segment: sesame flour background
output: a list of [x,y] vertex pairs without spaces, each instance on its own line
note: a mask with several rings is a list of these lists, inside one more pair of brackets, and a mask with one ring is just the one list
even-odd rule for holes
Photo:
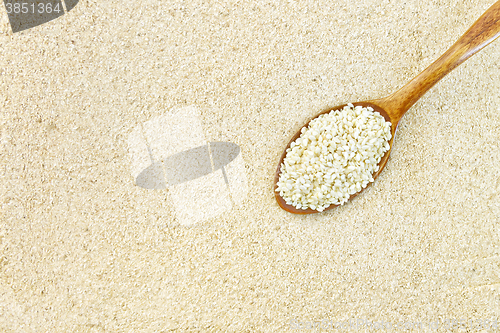
[[[386,96],[402,86],[441,55],[494,1],[417,0],[307,1],[175,1],[81,1],[70,12],[50,22],[13,35],[4,6],[0,10],[0,332],[217,332],[278,332],[291,330],[291,319],[302,322],[327,319],[335,322],[358,318],[387,322],[412,321],[432,322],[439,318],[500,319],[500,39],[460,66],[429,91],[402,119],[388,165],[376,182],[350,203],[322,214],[296,217],[278,208],[271,186],[279,157],[291,136],[312,116],[330,106]],[[134,129],[181,108],[196,108],[206,142],[228,142],[238,147],[247,191],[241,200],[192,225],[181,224],[169,189],[153,190],[135,185],[127,140]]]

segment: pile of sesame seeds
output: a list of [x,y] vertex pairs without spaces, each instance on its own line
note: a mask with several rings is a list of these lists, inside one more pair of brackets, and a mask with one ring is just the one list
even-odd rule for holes
[[360,191],[373,181],[373,173],[378,171],[380,160],[389,149],[389,141],[391,137],[391,123],[385,121],[384,117],[370,107],[355,106],[349,104],[340,110],[335,110],[319,116],[311,121],[308,127],[302,128],[300,137],[292,142],[282,163],[280,175],[276,190],[288,205],[292,205],[298,209],[310,209],[322,211],[332,205],[341,205],[348,201],[350,196]]

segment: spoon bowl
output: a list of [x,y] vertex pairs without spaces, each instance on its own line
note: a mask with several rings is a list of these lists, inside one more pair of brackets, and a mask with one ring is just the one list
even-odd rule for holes
[[[391,123],[391,132],[392,136],[389,142],[390,147],[378,163],[379,169],[372,176],[375,181],[386,165],[390,155],[399,122],[408,109],[434,85],[452,70],[500,36],[500,1],[497,1],[460,37],[456,43],[447,50],[444,54],[406,85],[394,93],[384,98],[370,101],[351,103],[355,106],[372,107],[375,112],[379,112],[385,119]],[[290,146],[301,134],[300,129],[290,140],[280,158],[274,180],[274,192],[278,204],[282,209],[295,214],[308,214],[319,213],[319,211],[311,209],[298,209],[288,204],[276,191],[281,172],[281,166],[286,156],[286,151]],[[307,127],[311,121],[321,115],[332,111],[342,109],[346,104],[324,110],[308,121],[304,126]],[[349,197],[349,201],[360,194],[364,189]],[[339,205],[330,205],[325,211],[336,207]]]
[[[276,192],[277,186],[281,172],[281,165],[286,155],[286,151],[290,146],[301,134],[300,129],[291,139],[288,143],[280,159],[277,170],[275,174],[274,181],[275,196],[278,204],[281,208],[291,213],[298,214],[309,214],[320,213],[316,210],[309,209],[298,209],[293,206],[287,204],[285,200]],[[398,122],[393,123],[393,120],[387,112],[379,106],[368,100],[367,102],[361,102],[351,103],[355,106],[372,107],[375,112],[379,112],[385,119],[387,121],[391,122],[391,138],[389,141],[390,148],[383,156],[378,164],[379,168],[372,176],[374,180],[376,179],[385,166],[389,158],[390,153],[392,149],[393,142]],[[303,127],[307,127],[312,120],[323,114],[329,113],[329,112],[342,109],[348,104],[344,104],[331,108],[329,108],[321,112],[307,122]],[[348,200],[351,200],[358,195],[372,183],[368,183],[366,187],[360,191],[350,196]],[[324,210],[327,211],[340,205],[331,205]]]

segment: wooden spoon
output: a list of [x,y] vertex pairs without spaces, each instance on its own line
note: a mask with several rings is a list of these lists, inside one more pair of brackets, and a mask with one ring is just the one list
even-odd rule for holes
[[[362,102],[351,103],[355,106],[360,105],[366,107],[370,106],[377,111],[388,121],[392,123],[391,129],[392,137],[389,143],[391,147],[382,158],[379,164],[379,170],[372,176],[376,179],[387,163],[392,147],[398,123],[409,108],[434,85],[447,74],[463,62],[500,36],[500,1],[497,1],[476,21],[462,37],[437,60],[402,88],[391,95],[385,98]],[[310,209],[302,210],[286,204],[285,200],[275,191],[276,199],[280,207],[291,213],[300,214],[307,214],[318,213],[318,211]],[[281,170],[281,165],[286,155],[286,150],[301,134],[299,130],[291,139],[281,157],[279,162],[274,181],[274,189],[276,190]],[[306,128],[310,121],[322,114],[335,110],[341,109],[346,105],[340,105],[323,111],[306,123]],[[351,195],[350,200],[363,191]],[[331,209],[339,205],[332,205],[325,210]]]

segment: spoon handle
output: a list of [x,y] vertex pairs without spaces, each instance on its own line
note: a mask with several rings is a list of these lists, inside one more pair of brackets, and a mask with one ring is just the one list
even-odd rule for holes
[[496,1],[469,29],[465,34],[438,59],[412,80],[399,90],[387,97],[374,102],[390,113],[392,119],[397,123],[408,109],[435,84],[447,74],[463,62],[486,46],[500,36],[500,1]]

